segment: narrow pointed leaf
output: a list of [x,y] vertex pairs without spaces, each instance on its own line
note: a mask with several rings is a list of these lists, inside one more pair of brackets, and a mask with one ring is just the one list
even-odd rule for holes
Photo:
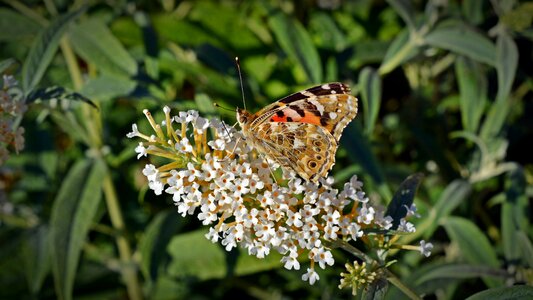
[[498,86],[497,101],[508,101],[508,99],[516,73],[518,64],[518,49],[516,43],[506,32],[499,34],[496,45],[496,66],[498,81]]
[[476,62],[470,59],[463,57],[459,57],[456,62],[455,67],[459,87],[461,115],[463,127],[466,131],[473,133],[477,132],[480,120],[486,105],[487,97],[487,84],[485,76]]
[[518,64],[518,50],[516,44],[507,33],[503,33],[498,36],[496,47],[496,66],[498,81],[498,90],[496,100],[492,106],[482,128],[481,135],[485,140],[489,140],[499,134],[504,124],[510,109],[511,102],[509,98],[513,82],[515,77]]
[[60,39],[67,28],[75,19],[85,11],[84,7],[78,10],[73,11],[59,17],[50,23],[39,35],[35,40],[24,63],[22,71],[22,87],[25,93],[28,94],[35,88],[40,81],[53,58],[58,47]]
[[381,79],[377,73],[371,68],[367,67],[362,70],[359,77],[359,87],[361,91],[361,96],[363,104],[363,108],[365,128],[365,134],[370,137],[372,135],[374,128],[378,115],[381,103]]
[[501,287],[485,290],[481,292],[475,294],[467,298],[467,300],[484,300],[488,299],[495,300],[500,300],[523,299],[533,299],[533,287],[525,285],[516,285],[518,286],[505,287]]
[[510,276],[509,273],[504,270],[488,266],[480,265],[456,264],[449,264],[437,266],[417,278],[416,285],[420,285],[426,282],[431,280],[446,279],[459,279],[478,278],[483,276],[487,276],[503,278]]
[[464,23],[453,20],[449,20],[441,23],[424,37],[425,42],[430,45],[435,47],[444,49],[467,56],[477,61],[485,63],[489,65],[494,66],[496,59],[496,47],[488,38],[473,30]]
[[[457,207],[462,203],[467,200],[472,190],[471,184],[466,181],[467,180],[456,179],[447,186],[441,194],[435,205],[431,211],[429,216],[423,224],[429,223],[429,228],[424,230],[424,236],[426,239],[430,237],[445,218],[449,216],[453,211]],[[421,225],[420,227],[425,227],[425,225]]]
[[[458,217],[449,217],[444,224],[444,227],[450,238],[453,242],[457,243],[463,256],[466,261],[474,265],[484,265],[496,268],[500,266],[494,249],[490,244],[488,239],[478,227],[472,221]],[[483,277],[484,282],[490,287],[500,286],[502,282],[493,278]]]
[[50,271],[50,253],[48,245],[49,230],[44,224],[31,231],[26,237],[22,248],[24,267],[29,289],[32,295],[38,295],[39,291],[40,291],[46,277]]
[[297,62],[303,69],[310,83],[321,83],[323,74],[321,61],[316,48],[313,43],[309,34],[303,26],[297,21],[288,17],[280,12],[270,17],[269,21],[269,25],[272,29],[280,46],[290,58]]
[[71,169],[65,178],[52,208],[50,227],[50,246],[53,275],[58,299],[72,299],[73,288],[76,271],[84,242],[90,226],[94,218],[101,199],[101,190],[103,179],[106,175],[106,167],[104,161],[87,159],[76,163]]
[[506,184],[505,201],[502,206],[501,216],[502,220],[502,233],[503,247],[505,258],[509,261],[516,261],[521,255],[521,248],[516,246],[518,245],[519,232],[526,232],[529,230],[530,226],[529,218],[527,214],[529,210],[528,200],[526,194],[526,181],[523,169],[517,168],[509,173],[507,177]]
[[137,73],[137,63],[124,47],[105,25],[104,23],[96,19],[91,19],[71,28],[69,32],[69,36],[75,51],[82,57],[90,63],[94,64],[98,68],[108,73],[118,76],[129,77]]

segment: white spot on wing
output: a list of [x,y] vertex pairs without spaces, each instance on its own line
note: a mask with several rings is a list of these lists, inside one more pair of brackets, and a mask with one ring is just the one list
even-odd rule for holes
[[309,102],[313,104],[317,109],[318,112],[322,115],[324,112],[324,106],[317,101],[316,102],[316,98],[313,98],[309,99]]
[[294,139],[294,148],[304,148],[305,146],[305,144],[299,139]]
[[337,118],[337,113],[333,112],[330,112],[329,115],[330,118],[334,120],[335,119]]
[[323,89],[327,90],[331,89],[331,86],[328,84],[324,84],[320,87]]

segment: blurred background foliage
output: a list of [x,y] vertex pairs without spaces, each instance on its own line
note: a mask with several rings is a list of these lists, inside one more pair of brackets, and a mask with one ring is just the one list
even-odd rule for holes
[[[533,253],[531,220],[533,111],[532,93],[533,3],[518,0],[350,1],[334,0],[260,1],[27,1],[3,0],[0,4],[0,72],[16,76],[29,106],[21,125],[25,128],[26,148],[19,154],[12,153],[8,162],[0,167],[0,298],[79,299],[120,298],[142,299],[220,298],[232,295],[250,298],[275,299],[349,298],[350,291],[337,289],[340,271],[353,258],[337,250],[335,266],[320,272],[321,280],[312,287],[300,279],[301,272],[284,270],[276,255],[260,261],[239,250],[229,254],[205,239],[199,221],[178,216],[169,197],[157,197],[147,190],[147,183],[140,172],[147,160],[136,161],[133,149],[138,141],[125,139],[133,123],[148,129],[141,110],[148,108],[158,119],[165,104],[176,111],[194,109],[209,117],[221,117],[233,124],[235,114],[212,107],[213,100],[229,108],[243,105],[233,57],[240,57],[248,108],[254,111],[289,93],[324,82],[337,81],[348,83],[360,100],[360,115],[345,131],[332,174],[340,184],[352,175],[358,173],[373,201],[386,205],[403,178],[420,171],[426,175],[415,201],[423,218],[416,220],[417,232],[402,238],[406,244],[425,238],[436,246],[430,259],[415,252],[399,252],[391,269],[404,283],[430,299],[533,297]],[[383,297],[389,299],[407,297],[392,286]]]

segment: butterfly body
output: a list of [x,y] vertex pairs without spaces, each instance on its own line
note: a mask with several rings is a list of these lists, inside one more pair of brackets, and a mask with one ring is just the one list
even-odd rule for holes
[[295,172],[306,181],[317,182],[319,178],[326,177],[335,162],[335,155],[343,129],[355,118],[357,111],[357,99],[351,95],[349,87],[341,83],[330,83],[313,87],[309,89],[292,94],[269,105],[254,114],[242,109],[237,109],[237,118],[247,142],[260,153],[275,161],[287,170]]

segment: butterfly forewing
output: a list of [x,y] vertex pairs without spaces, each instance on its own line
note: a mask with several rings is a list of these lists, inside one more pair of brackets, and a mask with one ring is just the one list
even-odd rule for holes
[[320,177],[325,177],[334,163],[339,140],[343,130],[353,119],[357,113],[357,99],[349,94],[350,90],[348,86],[341,83],[330,83],[313,87],[309,89],[292,94],[264,108],[255,114],[250,115],[245,111],[239,111],[238,118],[247,140],[261,153],[276,161],[284,168],[295,171],[305,180],[316,182]]

